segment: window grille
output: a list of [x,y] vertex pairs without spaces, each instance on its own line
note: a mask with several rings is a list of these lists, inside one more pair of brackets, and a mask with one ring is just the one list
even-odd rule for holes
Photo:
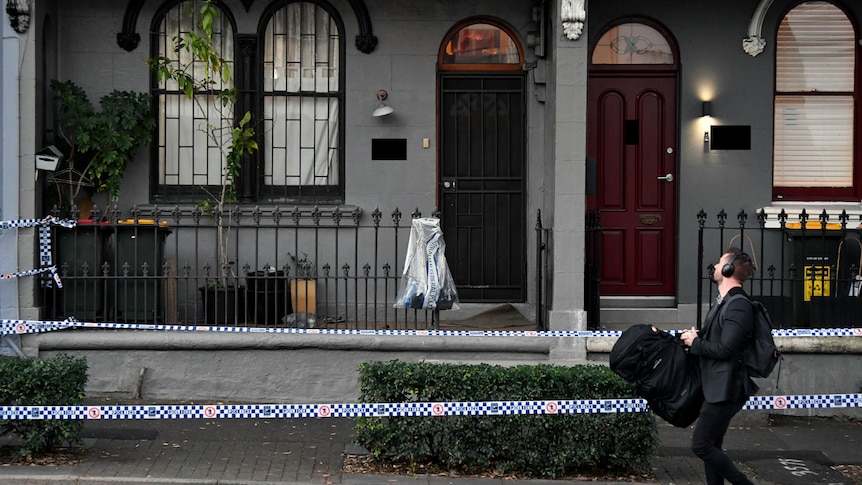
[[[196,96],[196,100],[189,100],[173,79],[166,79],[158,83],[154,94],[158,108],[158,134],[157,138],[158,182],[162,193],[169,191],[176,192],[183,187],[216,187],[220,185],[225,161],[220,138],[229,137],[234,117],[233,105],[217,110],[215,96]],[[157,36],[157,54],[171,59],[179,66],[189,65],[197,74],[203,71],[202,63],[193,59],[192,55],[184,49],[176,49],[176,38],[184,36],[195,29],[200,15],[195,1],[182,1],[167,11],[160,23]],[[223,13],[214,19],[214,40],[233,73],[234,70],[234,28]],[[220,79],[215,79],[214,89],[219,90],[233,87],[229,85],[223,85]],[[207,126],[219,127],[211,137],[207,135]]]
[[316,196],[337,193],[342,180],[342,155],[341,126],[343,95],[340,80],[341,39],[339,25],[326,9],[314,3],[300,2],[288,4],[276,11],[267,24],[264,37],[263,82],[263,162],[262,188],[274,197],[302,195]]

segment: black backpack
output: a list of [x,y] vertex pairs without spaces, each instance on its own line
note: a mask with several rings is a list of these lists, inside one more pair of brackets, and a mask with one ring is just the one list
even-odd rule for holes
[[[749,299],[744,294],[735,294],[728,298],[722,310],[722,316],[727,303],[738,298],[745,298],[750,302],[754,310],[755,317],[752,343],[742,356],[750,377],[767,378],[778,363],[780,376],[780,361],[784,359],[774,342],[772,334],[772,322],[764,305],[760,302]],[[778,379],[776,379],[776,387],[778,387]]]
[[647,324],[637,324],[624,331],[614,345],[609,357],[610,369],[631,384],[636,394],[645,399],[655,414],[675,426],[688,427],[697,419],[703,400],[701,381],[697,358],[689,356],[678,338]]

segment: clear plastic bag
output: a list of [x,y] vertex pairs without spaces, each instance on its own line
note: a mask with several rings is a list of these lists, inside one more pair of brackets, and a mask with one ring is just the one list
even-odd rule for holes
[[286,327],[307,329],[311,328],[315,328],[316,322],[316,315],[305,312],[299,312],[286,315],[282,320]]
[[459,309],[459,302],[454,280],[449,270],[445,255],[445,243],[438,218],[413,218],[404,269],[395,302],[395,308],[406,308],[438,310]]

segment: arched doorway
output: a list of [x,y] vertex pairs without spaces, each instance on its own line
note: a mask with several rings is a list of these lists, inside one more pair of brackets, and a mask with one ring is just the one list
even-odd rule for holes
[[446,256],[455,279],[460,300],[468,302],[523,302],[526,294],[526,231],[524,181],[525,165],[525,79],[523,72],[523,50],[512,29],[498,20],[487,18],[471,18],[457,24],[445,36],[438,55],[438,199],[442,214],[442,224],[447,246]]
[[588,198],[588,206],[599,211],[602,230],[601,237],[600,294],[604,297],[647,297],[673,304],[676,289],[677,173],[677,82],[679,67],[677,46],[669,34],[659,25],[644,19],[624,19],[607,27],[598,38],[591,53],[588,89],[587,155],[597,161],[597,192]]

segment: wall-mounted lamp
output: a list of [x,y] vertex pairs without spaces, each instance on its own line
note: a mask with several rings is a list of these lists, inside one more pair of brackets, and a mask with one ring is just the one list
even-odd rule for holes
[[372,116],[376,117],[380,117],[388,115],[394,112],[393,108],[389,106],[384,102],[388,97],[387,91],[381,89],[376,92],[376,97],[380,102],[377,108],[373,111]]
[[712,115],[712,106],[711,102],[703,102],[702,105],[702,116],[705,117],[711,117]]
[[30,17],[30,0],[7,0],[6,7],[6,11],[12,28],[19,33],[25,33],[29,27]]

